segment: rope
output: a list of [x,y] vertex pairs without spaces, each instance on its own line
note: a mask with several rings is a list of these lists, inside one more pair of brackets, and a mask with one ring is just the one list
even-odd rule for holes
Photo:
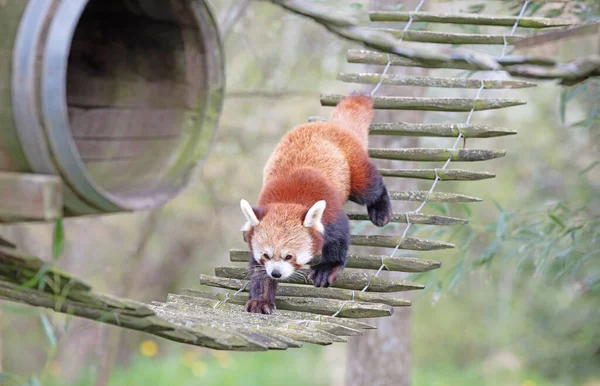
[[[460,140],[465,138],[459,124],[457,138],[451,150],[448,158],[441,169],[435,168],[435,179],[424,200],[417,209],[406,213],[406,218],[407,224],[395,248],[389,257],[393,258],[405,239],[408,232],[412,225],[409,214],[418,214],[428,202],[437,184],[440,180],[438,172],[446,170],[452,159],[454,153]],[[486,87],[483,78],[479,89],[478,89],[473,101],[473,106],[468,115],[464,125],[468,125],[470,122],[476,107],[476,103],[480,96],[482,91]],[[526,0],[508,36],[513,36],[520,21],[530,1]],[[382,264],[375,274],[370,277],[366,285],[360,292],[364,292],[368,289],[373,279],[378,276],[383,269],[387,267],[384,262],[383,255],[381,259]],[[412,23],[413,19],[412,14],[420,9],[424,2],[423,0],[418,5],[414,12],[409,13],[410,18],[402,33],[400,41],[402,41],[404,34]],[[387,54],[388,62],[382,74],[380,81],[371,93],[372,97],[383,82],[383,79],[390,65],[390,56]],[[506,35],[503,36],[504,44],[501,55],[501,59],[505,56],[508,45]],[[354,291],[352,301],[346,301],[333,316],[337,316],[349,302],[354,302]]]
[[[230,300],[229,292],[226,292],[225,295],[225,299],[216,303],[213,308],[216,309]],[[234,293],[233,297],[237,296],[240,293],[246,288],[249,283],[248,280],[241,288]]]

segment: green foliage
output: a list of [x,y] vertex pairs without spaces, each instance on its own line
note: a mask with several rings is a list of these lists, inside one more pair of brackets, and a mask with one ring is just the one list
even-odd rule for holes
[[52,324],[49,319],[47,313],[44,311],[40,311],[40,317],[42,324],[44,333],[52,349],[56,348],[57,342],[56,338]]
[[52,256],[54,261],[58,260],[63,251],[64,247],[64,233],[63,218],[57,219],[55,225],[53,233]]

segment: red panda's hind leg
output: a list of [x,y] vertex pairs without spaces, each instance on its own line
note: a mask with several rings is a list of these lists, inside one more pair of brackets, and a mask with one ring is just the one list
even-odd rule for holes
[[277,281],[269,277],[263,267],[252,258],[248,268],[250,276],[250,286],[249,290],[250,294],[250,300],[246,303],[245,308],[246,311],[252,313],[271,314],[275,309],[275,295],[277,288]]
[[342,271],[346,264],[350,240],[349,219],[343,210],[339,213],[335,222],[325,225],[324,240],[320,262],[318,264],[311,266],[309,277],[316,287],[329,287],[335,280],[338,274]]
[[361,205],[367,206],[368,215],[372,223],[378,227],[382,227],[389,223],[392,213],[392,208],[388,192],[380,174],[376,168],[369,160],[364,163],[366,170],[366,183],[361,184],[361,186],[353,186],[349,200]]

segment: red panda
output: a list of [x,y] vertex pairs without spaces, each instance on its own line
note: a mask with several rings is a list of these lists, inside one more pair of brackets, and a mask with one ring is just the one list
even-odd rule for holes
[[256,206],[252,207],[246,200],[240,200],[241,209],[247,221],[242,230],[251,252],[249,268],[250,282],[250,299],[245,306],[247,312],[270,314],[275,308],[275,295],[278,281],[284,281],[321,252],[320,262],[311,266],[309,277],[316,287],[329,287],[345,266],[350,240],[349,220],[343,209],[344,203],[349,200],[367,207],[370,220],[377,226],[385,226],[391,218],[391,205],[388,193],[380,174],[369,158],[367,150],[369,126],[373,117],[372,98],[365,96],[350,96],[343,99],[336,107],[327,122],[314,122],[298,126],[284,136],[269,159],[264,170],[263,187]]

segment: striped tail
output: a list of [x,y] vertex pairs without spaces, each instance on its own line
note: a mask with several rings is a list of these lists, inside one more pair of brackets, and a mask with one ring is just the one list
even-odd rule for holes
[[365,148],[367,148],[369,127],[373,117],[373,107],[371,98],[369,96],[357,95],[351,95],[340,101],[332,113],[329,120],[351,131],[356,135]]

